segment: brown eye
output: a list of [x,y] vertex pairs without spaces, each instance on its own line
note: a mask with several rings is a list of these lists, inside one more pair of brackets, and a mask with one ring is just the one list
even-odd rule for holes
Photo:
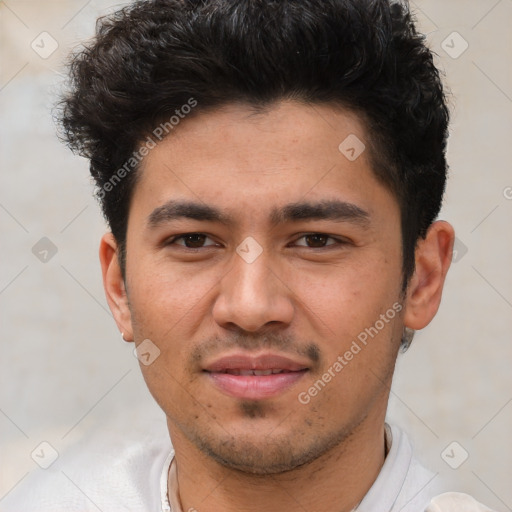
[[306,242],[309,247],[323,247],[328,244],[327,243],[330,237],[326,235],[318,234],[310,234],[312,235],[307,235],[304,237]]
[[172,240],[171,244],[181,245],[187,248],[201,248],[207,246],[211,246],[218,245],[206,235],[201,233],[190,233],[188,234],[180,235]]
[[191,235],[187,235],[183,237],[184,243],[184,245],[190,248],[198,248],[203,246],[206,239],[206,235],[198,234],[193,234]]
[[340,243],[332,237],[326,234],[320,233],[313,233],[304,235],[298,239],[295,243],[295,245],[303,247],[316,248],[321,248]]

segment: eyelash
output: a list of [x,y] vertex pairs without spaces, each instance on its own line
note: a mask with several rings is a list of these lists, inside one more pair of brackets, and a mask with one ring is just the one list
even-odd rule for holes
[[175,244],[175,242],[179,240],[183,240],[188,237],[197,236],[203,236],[211,239],[211,237],[210,237],[204,233],[198,232],[189,232],[191,233],[186,233],[173,237],[165,242],[165,245],[180,245],[189,250],[195,250],[202,249],[205,247],[212,247],[219,244],[211,244],[207,246],[200,247],[194,248],[188,247],[184,244]]
[[[317,236],[320,237],[325,237],[329,240],[335,241],[319,247],[312,247],[305,245],[299,245],[295,247],[303,247],[311,249],[325,249],[332,246],[347,245],[349,241],[329,235],[325,233],[317,232],[308,232],[295,239],[294,243],[307,237]],[[183,240],[188,237],[195,236],[203,236],[213,241],[207,234],[199,232],[191,232],[175,236],[165,242],[165,245],[179,245],[188,250],[192,250],[196,251],[208,247],[213,247],[221,245],[216,243],[215,243],[199,247],[188,247],[184,244],[175,244],[179,240]]]

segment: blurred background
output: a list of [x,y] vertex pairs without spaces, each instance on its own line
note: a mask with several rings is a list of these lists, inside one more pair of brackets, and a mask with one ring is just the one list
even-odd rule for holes
[[[44,471],[34,455],[50,444],[57,454],[89,432],[116,418],[125,430],[120,435],[132,435],[150,421],[165,430],[164,418],[145,388],[131,344],[123,343],[104,299],[97,253],[105,225],[93,196],[86,160],[72,155],[57,139],[50,111],[65,77],[65,58],[76,45],[93,34],[96,19],[124,4],[107,0],[0,0],[0,224],[1,242],[0,293],[1,342],[0,375],[0,501],[32,472]],[[457,241],[440,311],[429,327],[416,334],[411,350],[400,356],[389,406],[389,419],[403,427],[413,440],[418,457],[454,490],[468,492],[498,511],[512,511],[512,370],[512,174],[511,170],[512,126],[512,0],[419,0],[410,3],[446,77],[453,114],[448,154],[451,170],[442,216],[456,227]]]

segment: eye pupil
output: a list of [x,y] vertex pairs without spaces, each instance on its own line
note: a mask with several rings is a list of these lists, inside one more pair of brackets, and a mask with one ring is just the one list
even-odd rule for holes
[[184,240],[186,247],[193,248],[198,248],[203,246],[206,239],[206,235],[200,234],[191,234],[184,237]]
[[309,247],[324,247],[326,244],[329,237],[327,235],[317,234],[306,235],[305,239]]

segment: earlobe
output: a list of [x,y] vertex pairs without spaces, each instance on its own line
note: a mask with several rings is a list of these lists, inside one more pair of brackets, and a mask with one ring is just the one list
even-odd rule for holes
[[103,282],[106,298],[117,325],[125,341],[133,341],[133,333],[131,317],[125,285],[118,258],[118,248],[117,243],[112,233],[106,233],[101,240],[99,254],[102,271]]
[[416,330],[421,329],[428,325],[435,315],[439,307],[446,275],[451,263],[454,239],[454,231],[452,226],[444,221],[437,221],[431,225],[425,238],[419,241],[415,254],[415,271],[408,286],[405,304],[404,325],[409,328]]

